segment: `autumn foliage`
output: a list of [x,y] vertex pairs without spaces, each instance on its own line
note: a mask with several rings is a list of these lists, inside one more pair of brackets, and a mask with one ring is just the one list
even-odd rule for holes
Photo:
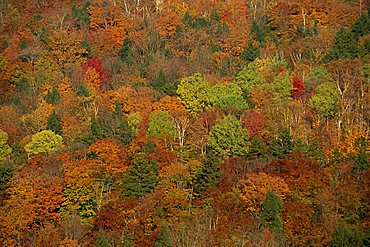
[[370,29],[369,2],[361,0],[244,1],[240,0],[208,1],[118,0],[30,1],[0,0],[0,246],[270,246],[368,246],[370,221],[370,147],[369,143],[370,101]]

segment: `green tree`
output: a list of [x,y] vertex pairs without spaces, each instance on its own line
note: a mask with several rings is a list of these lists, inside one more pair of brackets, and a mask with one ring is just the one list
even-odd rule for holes
[[232,83],[219,83],[215,85],[211,88],[211,94],[214,95],[214,103],[218,105],[221,109],[224,108],[232,108],[236,110],[241,110],[249,105],[243,97],[243,92],[240,87],[234,82],[230,82]]
[[254,20],[253,19],[252,25],[251,32],[253,35],[253,39],[263,44],[266,42],[265,35],[266,35],[263,27]]
[[259,53],[259,47],[255,45],[254,45],[252,41],[249,41],[248,46],[246,46],[242,53],[241,52],[240,58],[247,62],[251,62],[253,61],[258,57]]
[[52,113],[51,113],[47,123],[47,129],[52,131],[57,134],[61,134],[62,132],[62,128],[61,119],[59,115],[57,114],[55,110],[54,109]]
[[360,15],[360,16],[355,23],[354,22],[351,28],[351,31],[356,39],[357,40],[361,37],[369,33],[370,33],[370,21],[369,12],[367,12]]
[[236,76],[235,83],[242,89],[243,93],[243,96],[247,101],[250,97],[250,90],[257,86],[261,86],[264,82],[265,84],[265,79],[260,72],[260,67],[258,59],[255,61],[250,63],[239,72]]
[[119,52],[119,58],[124,62],[129,65],[132,65],[133,63],[133,59],[131,50],[132,42],[126,37],[123,42],[123,45]]
[[60,135],[56,134],[50,130],[44,130],[40,132],[39,132],[32,136],[32,141],[25,145],[25,149],[28,154],[50,153],[51,152],[56,149],[56,148],[61,147],[63,138]]
[[100,230],[98,234],[97,239],[95,245],[97,247],[111,247],[111,245],[105,236],[102,230]]
[[294,145],[292,137],[289,129],[287,128],[282,128],[277,138],[274,138],[270,140],[268,144],[269,144],[270,154],[274,157],[281,159],[285,158],[288,154],[292,152]]
[[47,103],[51,104],[55,104],[59,103],[61,98],[59,89],[56,83],[51,91],[49,88],[48,91],[46,95],[44,95],[44,99]]
[[358,150],[359,150],[354,162],[353,169],[356,172],[367,171],[370,167],[369,157],[369,153],[367,151],[368,146],[368,142],[365,137],[361,136],[355,140],[355,144]]
[[153,83],[152,85],[155,90],[162,95],[168,95],[172,96],[176,94],[176,84],[174,83],[170,83],[170,82],[165,72],[161,69],[157,78]]
[[158,236],[155,242],[155,247],[171,247],[171,243],[170,234],[168,227],[167,223],[163,224]]
[[324,117],[326,119],[331,119],[335,117],[339,110],[339,104],[340,96],[335,84],[330,82],[326,82],[316,87],[315,94],[310,100],[310,104],[316,111],[318,113]]
[[124,145],[122,146],[128,147],[135,136],[135,132],[133,128],[129,125],[128,121],[124,119],[119,125],[115,131],[115,137]]
[[[8,184],[10,180],[12,177],[13,173],[13,169],[10,165],[4,164],[0,164],[0,199],[5,192],[8,187]],[[1,202],[1,198],[0,200]]]
[[218,159],[213,152],[209,151],[211,152],[207,152],[207,155],[204,164],[194,176],[192,180],[191,178],[190,184],[191,182],[191,187],[193,188],[195,193],[200,194],[207,188],[211,186],[217,186],[218,184],[218,179],[222,173],[221,170],[220,163]]
[[278,76],[274,77],[274,79],[273,83],[269,84],[265,84],[264,87],[267,91],[272,93],[273,97],[272,99],[274,104],[279,105],[284,105],[288,103],[291,99],[291,92],[293,89],[292,79],[290,75],[290,73],[286,72],[284,73],[280,73]]
[[317,86],[326,82],[329,81],[330,77],[330,75],[326,70],[325,68],[321,66],[317,66],[310,71],[304,79],[305,88],[310,92],[314,90]]
[[343,59],[353,59],[358,56],[360,55],[360,47],[357,42],[357,40],[355,34],[350,31],[345,29],[346,28],[341,27],[336,34],[333,47],[332,49],[323,59],[324,62],[328,62],[332,60]]
[[192,76],[187,77],[182,79],[179,86],[177,90],[178,98],[191,113],[195,114],[200,112],[203,110],[211,107],[214,101],[210,92],[211,87],[207,81],[205,81],[200,73],[197,73]]
[[171,137],[176,137],[176,133],[175,127],[172,121],[171,115],[166,111],[156,111],[158,112],[153,112],[150,117],[149,122],[148,132],[149,136],[155,136],[160,138]]
[[83,142],[87,143],[85,144],[90,144],[94,143],[98,140],[106,137],[106,136],[103,129],[100,125],[97,119],[93,118],[91,121],[90,126],[90,134],[89,132],[86,136],[82,137]]
[[8,134],[5,132],[1,130],[0,131],[0,162],[1,162],[7,158],[12,152],[12,148],[8,145],[7,140],[8,142]]
[[211,129],[209,134],[208,143],[209,148],[218,154],[224,157],[233,157],[244,156],[248,154],[250,145],[248,133],[242,127],[241,123],[237,120],[235,116],[229,115],[223,119],[218,121]]
[[350,225],[343,223],[341,223],[337,228],[332,240],[330,244],[331,247],[365,247],[364,241],[365,239],[365,235],[359,228],[355,227],[356,226],[352,227]]
[[283,202],[281,198],[273,191],[270,190],[266,195],[265,199],[262,204],[261,209],[259,216],[263,226],[268,228],[273,232],[277,233],[283,231],[283,221],[280,215],[280,212],[283,208]]
[[155,160],[149,163],[145,159],[141,157],[137,157],[131,162],[133,163],[129,169],[127,169],[123,175],[121,187],[125,196],[130,197],[142,196],[154,190],[154,189],[158,182],[158,172],[159,168]]

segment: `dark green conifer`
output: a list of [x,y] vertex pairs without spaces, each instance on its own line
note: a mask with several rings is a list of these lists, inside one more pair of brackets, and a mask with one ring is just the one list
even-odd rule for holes
[[262,204],[261,211],[259,216],[263,226],[268,228],[273,232],[277,233],[283,231],[283,221],[280,215],[280,212],[283,208],[283,202],[281,198],[273,191],[270,190],[266,195],[265,199]]
[[148,162],[142,157],[138,157],[133,160],[130,168],[126,170],[123,176],[121,187],[123,192],[125,196],[130,197],[142,196],[154,190],[158,182],[158,172],[159,168],[156,161]]
[[269,145],[270,151],[272,156],[279,159],[285,158],[287,155],[291,153],[294,147],[292,137],[288,128],[283,128],[280,132],[280,133],[278,137],[271,140],[270,139]]
[[155,243],[155,247],[171,247],[171,243],[170,234],[167,224],[163,224],[157,239],[156,239]]
[[57,114],[55,110],[54,109],[49,117],[47,124],[47,129],[52,131],[56,134],[61,134],[62,132],[62,128],[61,119],[59,115]]
[[55,84],[52,89],[52,90],[49,89],[47,93],[44,97],[44,99],[47,103],[52,104],[56,104],[60,102],[60,98],[61,98],[59,89],[57,85]]
[[111,245],[105,236],[102,230],[100,230],[98,234],[98,235],[95,245],[97,247],[111,247]]
[[364,233],[358,228],[354,226],[352,227],[349,225],[345,223],[341,223],[337,228],[332,240],[330,244],[330,247],[366,247],[365,243],[366,237]]
[[131,51],[132,42],[126,37],[123,42],[123,45],[119,52],[119,56],[122,61],[129,65],[132,65],[133,63],[133,59]]

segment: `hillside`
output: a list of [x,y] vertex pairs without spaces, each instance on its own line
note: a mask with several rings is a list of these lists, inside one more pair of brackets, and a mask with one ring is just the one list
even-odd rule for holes
[[369,146],[370,100],[370,2],[361,0],[276,0],[272,1],[208,0],[181,1],[177,0],[0,0],[0,246],[55,246],[138,247],[279,246],[349,246],[358,247],[370,245],[370,150]]

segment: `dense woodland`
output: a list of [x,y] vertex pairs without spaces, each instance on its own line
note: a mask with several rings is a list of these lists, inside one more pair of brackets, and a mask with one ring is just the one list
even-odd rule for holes
[[370,246],[370,166],[369,162],[370,78],[370,3],[362,0],[190,0],[0,0],[0,246],[106,246],[142,247],[275,246]]

